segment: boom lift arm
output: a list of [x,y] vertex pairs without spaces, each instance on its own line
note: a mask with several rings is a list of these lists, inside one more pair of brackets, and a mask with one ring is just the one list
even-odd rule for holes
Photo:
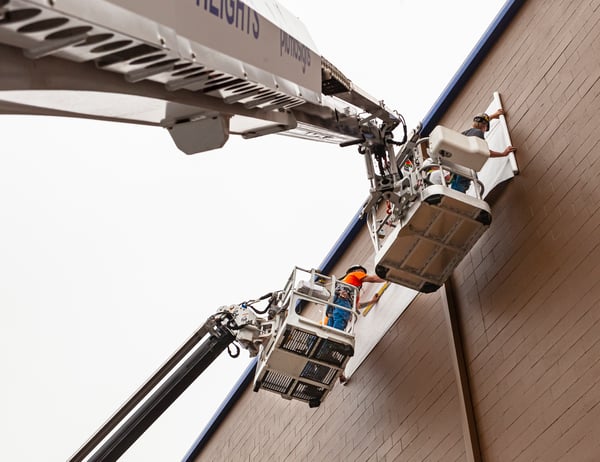
[[[219,355],[232,344],[235,338],[230,329],[224,325],[225,317],[213,315],[120,407],[69,460],[69,462],[94,461],[113,461],[118,459]],[[198,345],[204,338],[204,342]]]
[[229,2],[138,2],[130,0],[5,0],[0,2],[0,56],[7,78],[0,79],[0,113],[58,115],[160,126],[166,128],[179,149],[190,154],[223,147],[231,133],[250,138],[277,133],[328,143],[348,141],[360,136],[358,113],[365,112],[389,123],[395,116],[382,103],[358,87],[331,63],[317,53],[315,44],[302,23],[273,0],[254,0],[237,4],[232,11]]

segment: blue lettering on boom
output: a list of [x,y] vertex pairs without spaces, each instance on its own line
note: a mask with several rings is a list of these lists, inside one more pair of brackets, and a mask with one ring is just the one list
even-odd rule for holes
[[234,27],[240,30],[252,35],[254,39],[258,39],[260,34],[260,22],[258,13],[257,13],[240,0],[196,0],[196,6],[201,7],[207,12]]
[[310,67],[311,63],[311,56],[310,49],[300,42],[282,30],[280,30],[280,56],[287,55],[298,61],[302,64],[302,73],[305,73],[307,67]]

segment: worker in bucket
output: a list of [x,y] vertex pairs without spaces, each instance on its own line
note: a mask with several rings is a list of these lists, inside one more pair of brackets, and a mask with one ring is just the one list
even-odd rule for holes
[[[353,290],[347,286],[339,285],[336,289],[333,303],[347,309],[348,310],[329,305],[327,309],[327,325],[343,331],[346,328],[351,315],[351,311],[353,304],[354,294],[356,294],[357,298],[364,282],[375,283],[385,282],[385,280],[373,274],[367,274],[367,270],[361,265],[352,265],[346,272],[341,281],[349,285],[357,288],[357,290]],[[362,308],[378,301],[377,293],[372,300],[362,303],[357,299],[356,307]]]
[[[485,113],[478,114],[473,118],[472,127],[462,132],[463,135],[468,136],[475,136],[485,140],[485,132],[489,131],[490,124],[490,120],[497,119],[502,115],[504,115],[504,109],[500,109],[489,115]],[[472,180],[457,174],[454,174],[450,183],[450,187],[455,190],[465,193],[468,189]],[[516,148],[509,145],[502,152],[496,151],[490,149],[490,158],[504,157],[512,153],[516,152]]]

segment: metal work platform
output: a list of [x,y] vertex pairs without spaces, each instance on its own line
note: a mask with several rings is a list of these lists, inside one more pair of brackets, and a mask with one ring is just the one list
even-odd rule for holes
[[[276,332],[272,339],[261,351],[254,384],[254,392],[262,389],[277,393],[287,399],[296,399],[308,403],[310,407],[317,407],[326,397],[342,373],[347,362],[354,353],[354,337],[353,328],[357,315],[356,304],[357,296],[352,297],[352,307],[348,308],[334,303],[335,293],[342,286],[350,290],[356,295],[356,288],[345,284],[333,277],[328,277],[296,268],[288,281],[284,294],[284,306],[288,306],[287,315],[281,324],[275,328]],[[346,330],[342,331],[326,325],[326,314],[328,305],[350,311],[351,318]]]
[[421,200],[414,203],[387,238],[375,256],[375,271],[382,278],[422,292],[433,292],[441,286],[491,223],[491,213],[488,204],[482,200],[453,190],[443,185],[433,185],[423,189]]

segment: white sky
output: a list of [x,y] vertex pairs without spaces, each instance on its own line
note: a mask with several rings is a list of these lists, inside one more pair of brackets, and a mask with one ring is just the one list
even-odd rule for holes
[[[2,147],[0,154],[0,396],[0,461],[64,461],[220,306],[251,299],[281,288],[294,265],[317,268],[369,193],[362,155],[352,149],[274,136],[245,141],[234,137],[220,150],[188,157],[178,152],[164,129],[90,121],[1,115]],[[425,115],[503,4],[504,0],[338,1],[280,0],[303,21],[322,54],[364,90],[404,114],[410,129]],[[223,354],[124,456],[123,461],[181,460],[248,364],[248,354],[244,350],[237,360]]]

